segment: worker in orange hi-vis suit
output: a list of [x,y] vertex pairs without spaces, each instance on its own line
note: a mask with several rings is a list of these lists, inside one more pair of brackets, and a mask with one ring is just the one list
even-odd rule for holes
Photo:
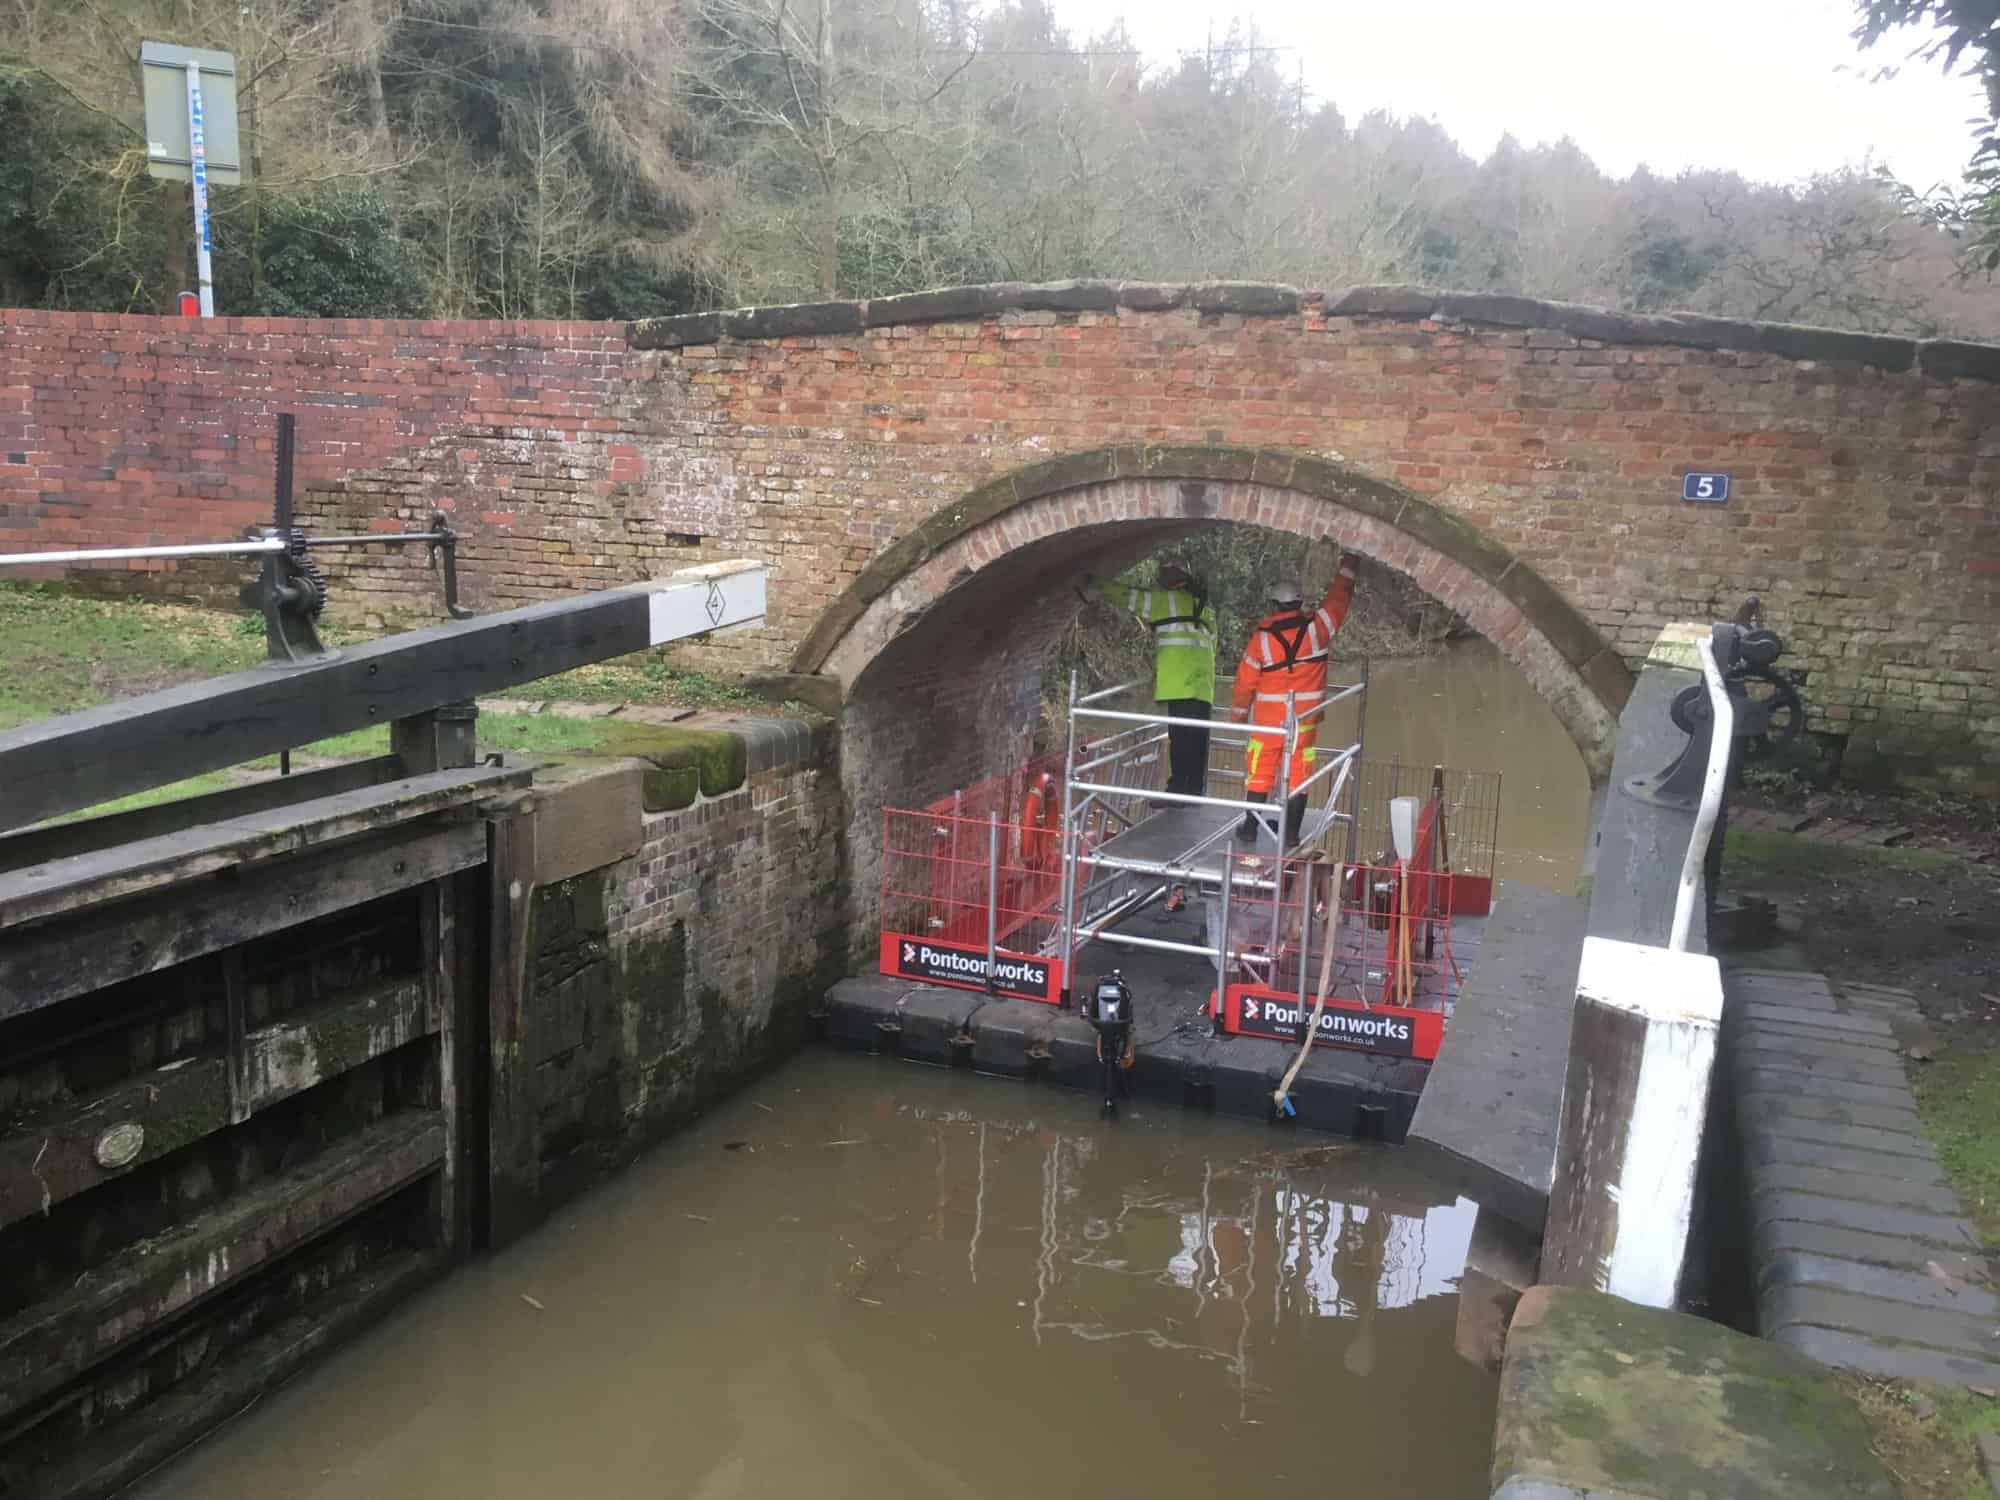
[[[1342,554],[1333,584],[1314,612],[1304,612],[1299,584],[1286,578],[1270,590],[1274,609],[1251,633],[1234,679],[1232,702],[1233,718],[1283,729],[1289,709],[1301,715],[1321,704],[1327,689],[1329,645],[1348,613],[1354,588],[1355,566],[1352,556]],[[1246,750],[1246,801],[1262,802],[1270,799],[1284,752],[1284,741],[1277,736],[1251,735]],[[1317,718],[1300,724],[1287,778],[1288,793],[1309,777],[1316,757]],[[1303,818],[1306,794],[1294,791],[1287,799],[1282,847],[1295,843]],[[1247,811],[1236,837],[1245,842],[1255,839],[1259,816]]]

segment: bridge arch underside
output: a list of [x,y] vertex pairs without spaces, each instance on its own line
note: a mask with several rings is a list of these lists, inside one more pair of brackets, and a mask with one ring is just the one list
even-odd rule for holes
[[1407,575],[1484,635],[1529,679],[1570,733],[1595,785],[1606,776],[1629,675],[1608,644],[1519,562],[1499,567],[1489,544],[1456,522],[1440,527],[1430,506],[1422,526],[1444,542],[1326,497],[1266,483],[1150,478],[1112,479],[1024,501],[956,532],[848,613],[850,622],[818,660],[799,664],[839,679],[846,692],[842,738],[843,775],[850,816],[849,847],[858,932],[870,925],[878,880],[882,806],[911,806],[1020,762],[1031,751],[1041,715],[1043,664],[1080,607],[1075,590],[1085,572],[1107,577],[1181,537],[1219,523],[1245,524],[1336,543]]

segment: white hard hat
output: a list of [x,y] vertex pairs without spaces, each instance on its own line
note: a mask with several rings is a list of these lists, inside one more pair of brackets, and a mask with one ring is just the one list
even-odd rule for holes
[[1270,596],[1273,601],[1279,603],[1295,603],[1301,601],[1303,596],[1302,590],[1296,581],[1285,576],[1272,585]]

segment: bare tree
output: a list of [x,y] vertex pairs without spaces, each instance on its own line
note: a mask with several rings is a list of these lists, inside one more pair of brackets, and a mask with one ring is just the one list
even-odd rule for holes
[[519,240],[517,274],[520,280],[520,311],[533,318],[548,316],[560,305],[564,316],[576,315],[576,274],[596,238],[597,206],[591,181],[580,169],[574,146],[584,132],[583,124],[551,102],[542,88],[508,104],[505,127],[519,160],[521,191],[515,200],[513,217]]
[[922,11],[896,0],[854,0],[837,19],[833,0],[691,0],[695,24],[681,84],[690,99],[712,113],[744,142],[736,157],[738,172],[770,172],[776,190],[804,208],[782,208],[773,217],[809,253],[811,286],[822,296],[840,291],[842,222],[856,193],[874,189],[867,166],[886,140],[924,128],[928,111],[970,67],[977,53],[939,54],[926,49]]
[[1936,332],[1924,288],[1909,275],[1926,231],[1903,217],[1892,197],[1873,181],[1857,174],[1832,174],[1788,190],[1754,190],[1733,177],[1703,186],[1700,197],[1720,250],[1720,267],[1703,300],[1713,309],[1751,318],[1824,324],[1873,331]]

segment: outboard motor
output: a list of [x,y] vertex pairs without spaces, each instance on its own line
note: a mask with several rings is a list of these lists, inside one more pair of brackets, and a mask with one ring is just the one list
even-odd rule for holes
[[1107,1118],[1116,1116],[1118,1097],[1126,1092],[1122,1065],[1124,1061],[1132,1024],[1132,995],[1119,970],[1114,969],[1097,982],[1088,1001],[1085,1016],[1097,1034],[1097,1049],[1103,1095],[1102,1112]]

